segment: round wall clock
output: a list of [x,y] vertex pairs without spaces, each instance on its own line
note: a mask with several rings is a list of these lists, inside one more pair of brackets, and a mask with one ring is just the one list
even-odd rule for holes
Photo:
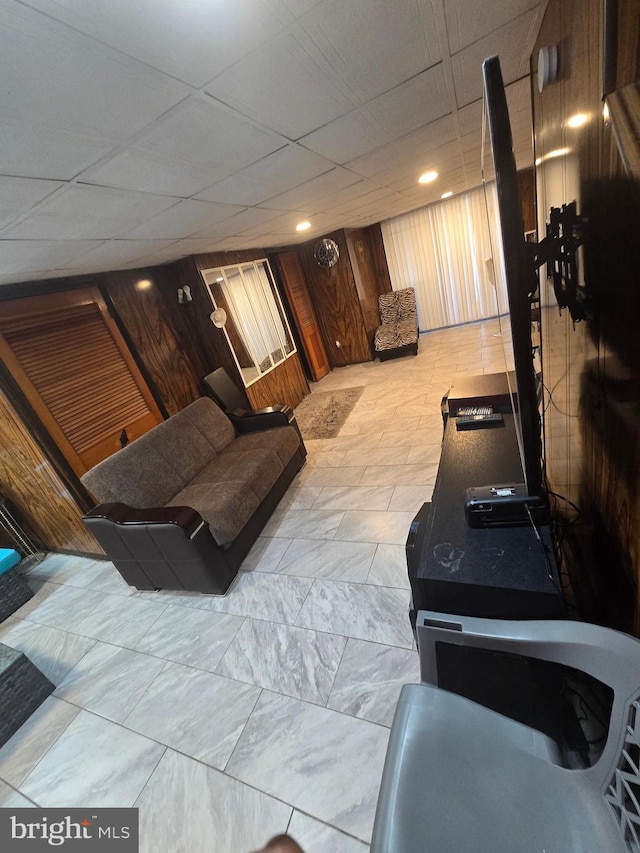
[[326,238],[319,241],[314,248],[314,256],[318,264],[327,268],[333,267],[337,262],[339,258],[339,248],[336,242],[330,239]]

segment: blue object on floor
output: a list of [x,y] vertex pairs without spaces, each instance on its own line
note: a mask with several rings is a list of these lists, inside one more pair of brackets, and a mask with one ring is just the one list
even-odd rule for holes
[[19,563],[21,558],[17,551],[10,549],[4,549],[0,548],[0,576]]

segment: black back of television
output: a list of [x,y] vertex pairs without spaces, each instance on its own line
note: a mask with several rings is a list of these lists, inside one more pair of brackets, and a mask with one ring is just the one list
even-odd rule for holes
[[518,408],[516,424],[525,483],[530,495],[539,495],[542,491],[542,456],[541,429],[535,372],[533,362],[531,331],[531,299],[537,287],[537,278],[530,250],[525,242],[523,222],[509,116],[506,97],[499,59],[494,55],[483,62],[483,74],[489,131],[494,162],[504,259],[504,263],[512,336]]

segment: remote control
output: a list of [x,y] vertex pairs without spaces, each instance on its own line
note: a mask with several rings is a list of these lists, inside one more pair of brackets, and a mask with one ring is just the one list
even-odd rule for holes
[[459,430],[494,427],[503,424],[503,418],[501,413],[492,413],[486,414],[467,415],[457,418],[456,423],[456,429]]
[[466,407],[460,408],[457,412],[457,417],[465,416],[486,415],[493,414],[493,407],[489,405],[484,406],[476,406]]

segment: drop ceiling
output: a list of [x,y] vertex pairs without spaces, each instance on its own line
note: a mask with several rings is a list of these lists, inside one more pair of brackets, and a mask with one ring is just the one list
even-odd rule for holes
[[[445,191],[461,192],[481,182],[481,62],[487,55],[499,54],[507,89],[518,168],[532,165],[529,59],[547,0],[147,0],[0,0],[2,85],[0,89],[0,284],[159,264],[198,252],[289,245],[341,228],[368,225],[438,200]],[[427,169],[440,172],[434,184],[418,185],[417,177]],[[312,228],[298,235],[294,225],[308,219]]]

